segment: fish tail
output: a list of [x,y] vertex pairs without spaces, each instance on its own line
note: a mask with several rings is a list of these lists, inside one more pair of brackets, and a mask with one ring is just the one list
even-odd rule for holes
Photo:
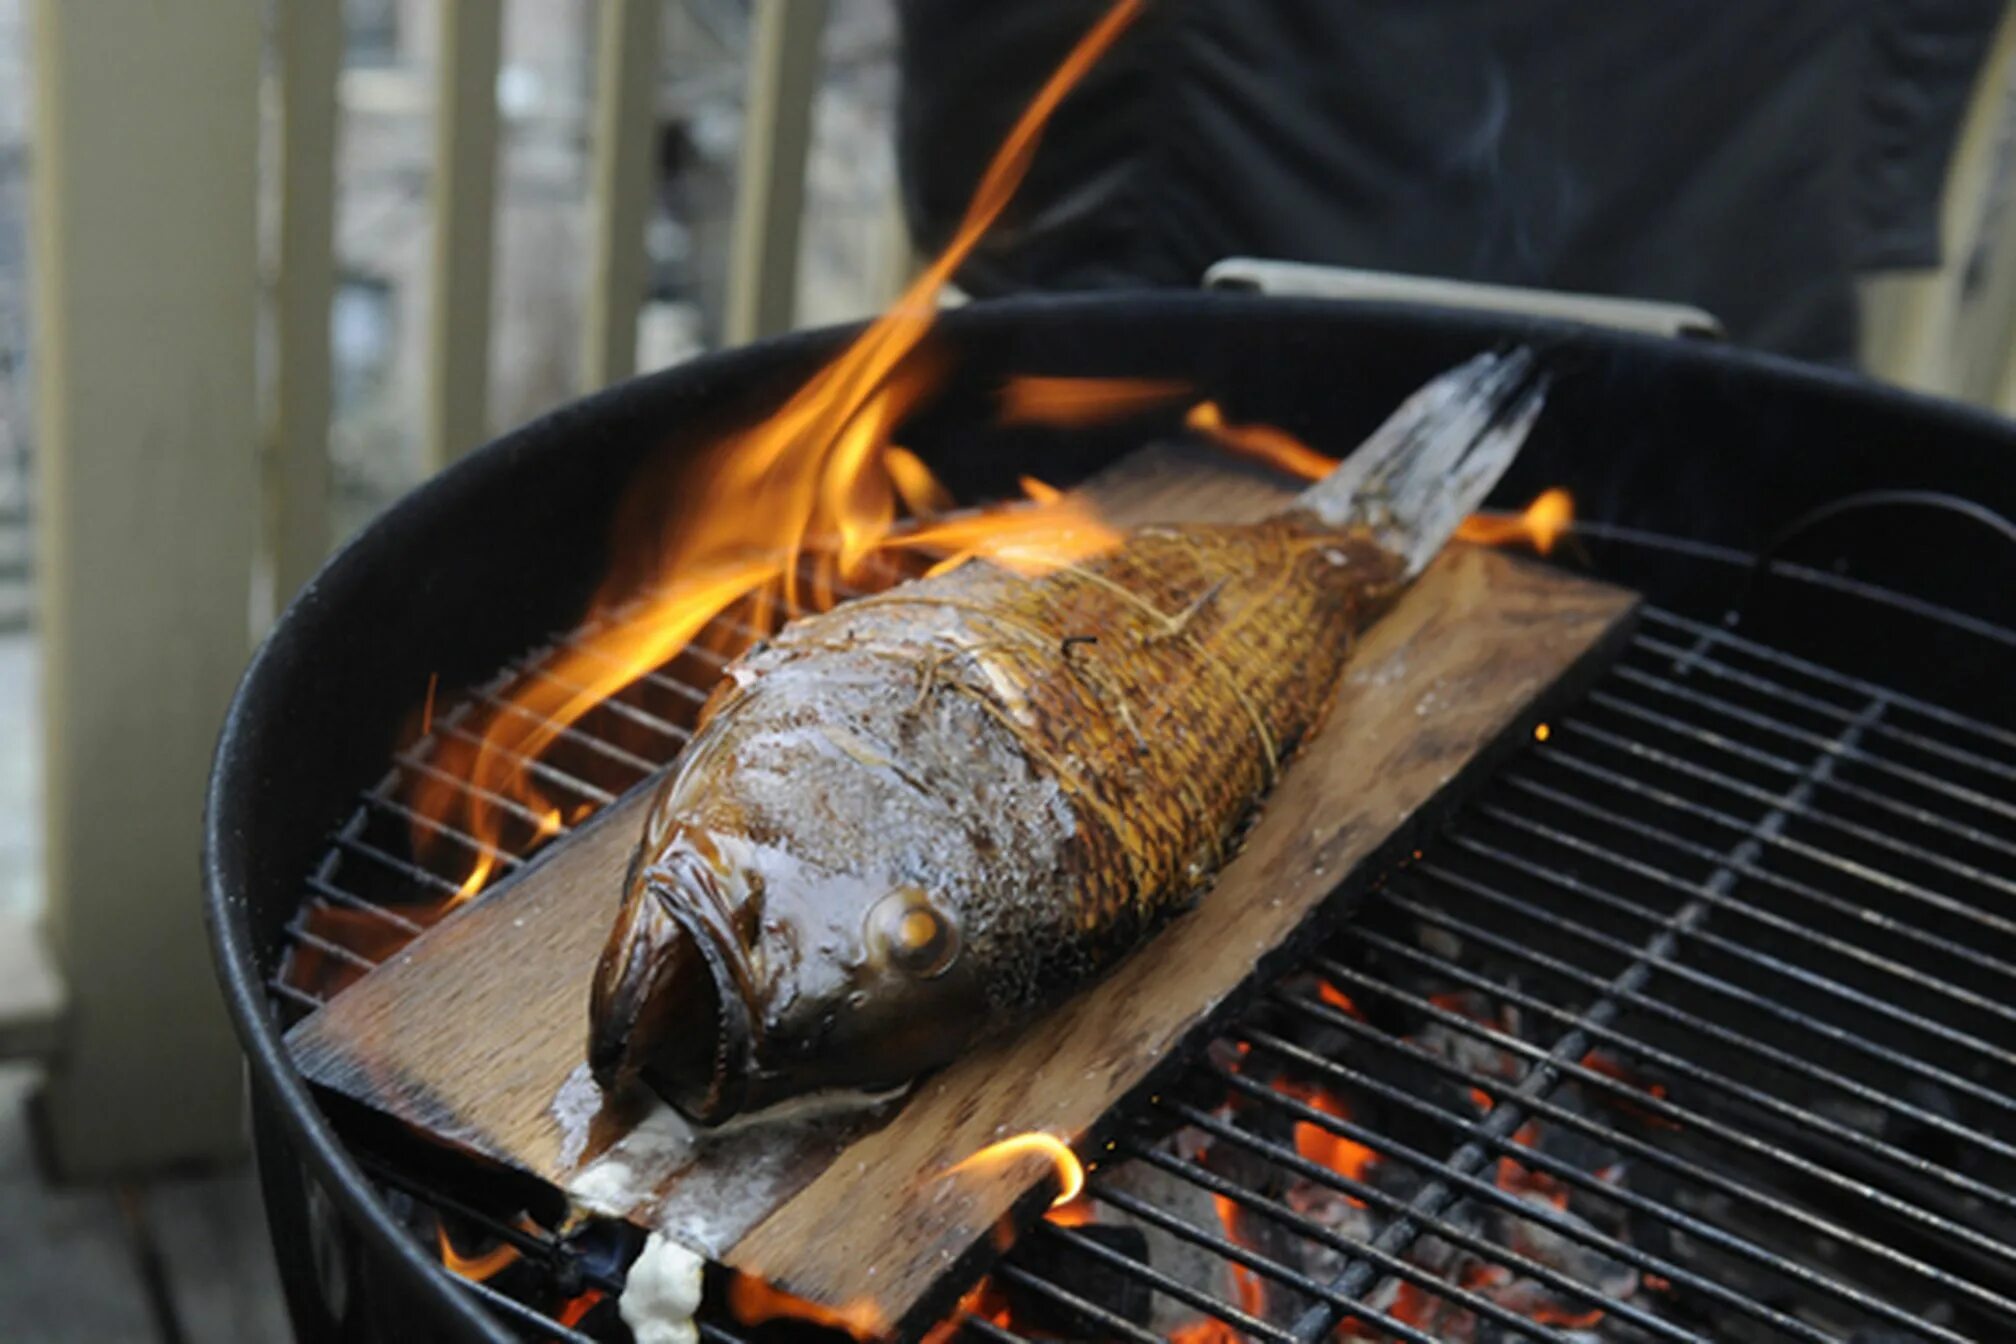
[[1297,505],[1333,527],[1366,527],[1384,548],[1405,560],[1405,577],[1415,577],[1443,547],[1465,516],[1477,509],[1519,451],[1544,402],[1547,379],[1532,351],[1523,347],[1506,353],[1483,353],[1423,385],[1328,476],[1302,492]]

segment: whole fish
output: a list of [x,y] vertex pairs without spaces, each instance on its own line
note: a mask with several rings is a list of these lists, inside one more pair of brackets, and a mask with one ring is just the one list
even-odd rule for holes
[[979,1039],[1021,1022],[1099,975],[1207,889],[1291,755],[1319,727],[1354,639],[1422,569],[1510,463],[1539,411],[1544,388],[1528,352],[1482,355],[1423,387],[1341,466],[1274,516],[1253,525],[1139,527],[1102,555],[1030,579],[981,560],[801,619],[731,665],[697,733],[655,798],[592,989],[590,1064],[607,1086],[640,1079],[693,1120],[708,1124],[815,1089],[890,1087],[955,1058]]

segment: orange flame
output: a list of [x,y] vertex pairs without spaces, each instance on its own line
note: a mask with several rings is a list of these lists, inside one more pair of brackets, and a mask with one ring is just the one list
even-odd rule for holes
[[[1168,1337],[1169,1344],[1246,1344],[1246,1336],[1215,1317],[1205,1316],[1172,1331]],[[1260,1276],[1244,1264],[1235,1261],[1229,1263],[1241,1310],[1252,1317],[1265,1319],[1266,1291]],[[1241,1206],[1229,1197],[1214,1193],[1211,1198],[1216,1213],[1228,1239],[1240,1245],[1248,1244],[1240,1234]]]
[[[1267,464],[1304,480],[1315,481],[1327,476],[1340,461],[1316,451],[1293,435],[1271,424],[1228,424],[1216,402],[1205,401],[1194,406],[1184,420],[1187,426],[1236,454]],[[1524,542],[1545,556],[1572,525],[1574,517],[1573,496],[1557,486],[1541,493],[1519,515],[1475,514],[1462,521],[1455,534],[1458,540],[1495,545]]]
[[507,1240],[475,1256],[466,1256],[457,1250],[448,1236],[445,1225],[437,1224],[437,1241],[440,1257],[444,1266],[459,1276],[475,1282],[484,1282],[519,1260],[523,1253]]
[[1232,452],[1277,468],[1303,479],[1313,481],[1327,476],[1339,461],[1319,453],[1285,430],[1266,424],[1233,424],[1226,421],[1221,409],[1215,402],[1205,401],[1194,406],[1185,418],[1185,425]]
[[1004,1296],[989,1278],[984,1277],[963,1295],[952,1313],[924,1335],[921,1344],[950,1344],[960,1336],[965,1316],[971,1314],[1006,1329],[1013,1325],[1012,1313]]
[[753,1275],[736,1272],[731,1274],[727,1289],[729,1309],[739,1323],[752,1327],[779,1319],[801,1321],[843,1331],[859,1341],[874,1341],[886,1334],[886,1327],[878,1310],[872,1303],[864,1300],[852,1302],[833,1308],[790,1294]]
[[1032,1131],[1013,1136],[984,1147],[947,1169],[943,1175],[950,1176],[969,1170],[982,1170],[1018,1162],[1031,1155],[1038,1155],[1053,1165],[1060,1191],[1052,1200],[1052,1209],[1068,1205],[1080,1196],[1085,1184],[1085,1168],[1068,1144],[1055,1136],[1043,1131]]
[[[921,348],[943,287],[1003,210],[1027,170],[1048,120],[1068,92],[1138,16],[1145,0],[1118,0],[1075,46],[1024,110],[989,164],[950,243],[882,316],[766,419],[707,447],[674,498],[633,498],[624,512],[641,536],[670,539],[655,548],[619,534],[618,556],[656,553],[650,597],[623,608],[639,574],[613,574],[594,605],[609,616],[593,632],[506,693],[506,704],[478,724],[478,745],[447,747],[413,789],[413,809],[432,822],[459,817],[461,833],[494,847],[507,829],[534,826],[533,841],[543,837],[553,807],[526,771],[576,722],[642,676],[670,660],[730,605],[747,601],[764,615],[830,603],[836,583],[859,576],[867,559],[891,545],[966,558],[980,554],[1025,571],[1040,570],[1110,545],[1114,535],[1070,500],[1018,505],[897,534],[899,503],[917,517],[940,512],[947,497],[919,460],[890,442],[896,427],[937,385],[941,365]],[[449,901],[457,904],[479,892],[495,873],[494,855],[482,855]],[[424,855],[436,837],[432,828],[415,824],[415,844]]]
[[1131,378],[1019,376],[1007,379],[1001,388],[999,422],[1005,425],[1040,424],[1061,427],[1082,427],[1134,416],[1159,407],[1186,395],[1190,386],[1180,380]]
[[570,1328],[575,1326],[604,1299],[604,1294],[601,1290],[590,1288],[568,1301],[557,1318],[558,1324]]
[[1081,1193],[1077,1197],[1053,1204],[1043,1216],[1046,1221],[1058,1226],[1073,1227],[1095,1224],[1098,1220],[1098,1215],[1091,1199]]
[[1572,526],[1574,515],[1573,496],[1559,487],[1543,491],[1520,515],[1475,514],[1465,519],[1455,534],[1458,540],[1495,545],[1527,541],[1540,555],[1548,554],[1561,536]]
[[[1324,1166],[1349,1179],[1362,1180],[1368,1169],[1382,1159],[1378,1152],[1313,1122],[1299,1120],[1294,1127],[1293,1136],[1297,1152],[1306,1159]],[[1279,1077],[1271,1085],[1275,1091],[1299,1101],[1321,1113],[1342,1120],[1351,1119],[1351,1111],[1344,1101],[1320,1086]]]

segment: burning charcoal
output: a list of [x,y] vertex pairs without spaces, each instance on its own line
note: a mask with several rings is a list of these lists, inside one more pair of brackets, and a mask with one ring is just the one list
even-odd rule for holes
[[[1018,1267],[1060,1290],[1097,1304],[1135,1324],[1146,1325],[1154,1308],[1146,1282],[1071,1244],[1066,1238],[1050,1234],[1026,1238],[1016,1249],[1014,1259]],[[1105,1333],[1104,1327],[1045,1295],[1003,1279],[1002,1288],[1017,1327],[1050,1333],[1069,1339],[1097,1339]],[[1129,1225],[1084,1224],[1075,1232],[1139,1263],[1149,1263],[1148,1238],[1141,1228]]]
[[[1218,1211],[1208,1191],[1148,1163],[1136,1161],[1105,1170],[1101,1187],[1124,1192],[1190,1225],[1214,1230],[1220,1227]],[[1219,1254],[1156,1225],[1136,1225],[1146,1240],[1145,1259],[1157,1272],[1237,1301],[1228,1264]],[[1155,1295],[1147,1327],[1166,1336],[1194,1317],[1192,1309],[1161,1295]],[[1106,1222],[1125,1222],[1108,1212]]]

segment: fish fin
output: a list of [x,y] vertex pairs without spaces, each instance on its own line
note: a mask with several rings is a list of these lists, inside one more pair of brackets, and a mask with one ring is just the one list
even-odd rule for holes
[[1543,405],[1548,381],[1532,351],[1522,347],[1506,353],[1484,353],[1442,374],[1420,388],[1330,474],[1301,493],[1296,506],[1339,528],[1366,527],[1383,547],[1404,559],[1406,578],[1415,577],[1442,548],[1464,518],[1479,507],[1522,446]]

